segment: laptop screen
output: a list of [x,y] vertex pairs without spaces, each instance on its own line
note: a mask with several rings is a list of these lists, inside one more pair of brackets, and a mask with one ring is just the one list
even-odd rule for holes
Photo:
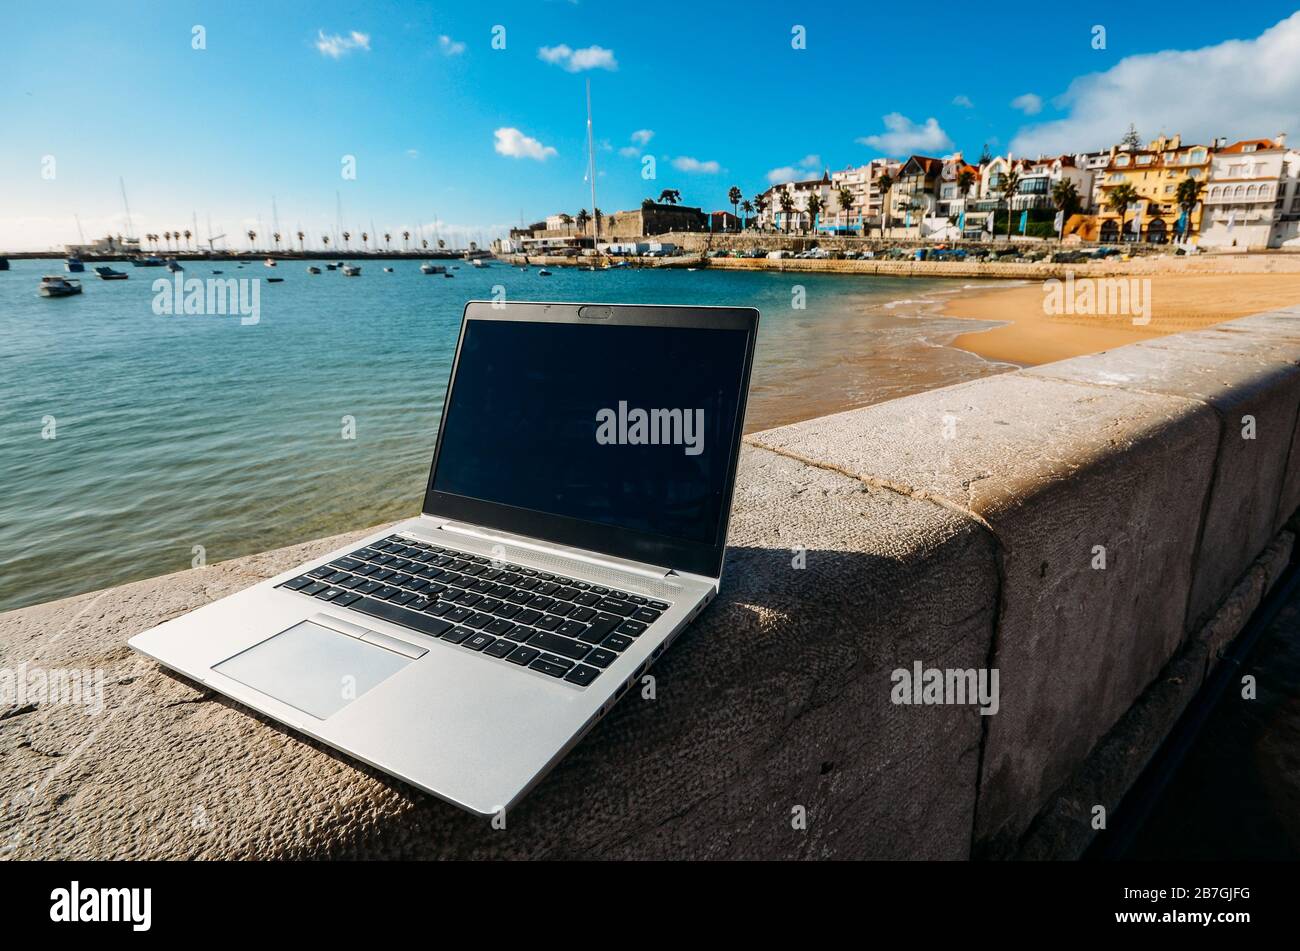
[[[627,325],[608,323],[473,319],[466,322],[431,481],[432,492],[557,519],[540,538],[647,561],[658,537],[688,547],[720,547],[730,498],[752,336],[750,328]],[[525,534],[539,522],[516,522],[508,524],[479,523]]]

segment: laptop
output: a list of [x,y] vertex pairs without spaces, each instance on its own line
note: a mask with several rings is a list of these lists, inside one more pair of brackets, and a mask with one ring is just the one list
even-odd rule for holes
[[754,309],[471,301],[464,312],[420,515],[131,638],[130,647],[158,663],[349,756],[478,815],[497,815],[519,801],[641,677],[719,590],[758,321]]

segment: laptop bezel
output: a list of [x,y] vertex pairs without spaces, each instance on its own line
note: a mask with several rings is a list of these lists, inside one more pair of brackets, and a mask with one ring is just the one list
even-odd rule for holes
[[[444,400],[422,508],[425,514],[677,571],[717,579],[721,575],[750,384],[759,317],[756,308],[580,303],[469,301],[464,310]],[[434,481],[442,446],[447,410],[450,406],[465,335],[471,320],[665,327],[742,330],[747,333],[742,374],[742,388],[737,404],[737,420],[728,453],[723,505],[716,538],[710,543],[701,543],[516,507],[434,490]]]

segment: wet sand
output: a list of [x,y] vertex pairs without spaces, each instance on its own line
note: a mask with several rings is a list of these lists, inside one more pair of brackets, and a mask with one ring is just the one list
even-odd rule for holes
[[1243,273],[1204,275],[1134,275],[1138,280],[1150,276],[1150,323],[1136,327],[1131,316],[1048,315],[1044,312],[1045,284],[1037,282],[990,290],[970,289],[947,303],[942,312],[947,316],[1005,323],[993,329],[961,334],[955,338],[952,345],[991,360],[1025,366],[1036,365],[1091,353],[1163,335],[1201,329],[1220,322],[1281,307],[1300,304],[1300,274]]

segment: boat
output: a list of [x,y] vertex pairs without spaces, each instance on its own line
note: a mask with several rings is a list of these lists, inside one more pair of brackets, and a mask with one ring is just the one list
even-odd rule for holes
[[393,272],[393,268],[391,267],[384,267],[383,270],[387,273],[391,273]]
[[441,274],[446,274],[446,267],[439,265],[435,265],[426,261],[420,267],[420,272],[426,275]]
[[65,259],[65,270],[69,273],[83,273],[85,268],[84,263],[77,255],[72,255]]
[[280,277],[274,277],[268,278],[266,280],[267,283],[280,283],[284,281],[284,278]]
[[453,278],[456,276],[450,271],[444,271],[442,275],[446,278]]
[[6,271],[10,269],[10,265],[7,258],[0,257],[0,271]]
[[332,271],[336,270],[337,265],[332,263],[326,264],[326,269]]
[[477,258],[472,260],[472,266],[476,268],[483,268],[487,266],[483,260]]
[[217,269],[215,269],[211,271],[213,274],[218,275],[223,274],[223,270]]
[[164,265],[164,260],[154,255],[141,255],[131,259],[131,263],[136,267],[160,267]]
[[552,276],[552,272],[550,270],[543,268],[538,271],[538,276],[545,277]]
[[361,267],[356,265],[350,265],[344,264],[341,269],[344,276],[359,276],[361,272]]
[[38,288],[38,293],[44,297],[64,297],[82,293],[82,286],[80,281],[75,279],[67,279],[58,275],[48,275],[43,277]]
[[98,266],[93,269],[102,280],[125,280],[130,276],[125,272],[116,270],[108,266]]
[[268,268],[277,266],[277,262],[273,258],[269,257],[264,260],[264,266],[268,267]]
[[321,274],[321,268],[316,266],[307,266],[307,272],[311,274]]
[[180,272],[184,270],[183,266],[178,262],[174,260],[168,260],[166,264],[167,269],[173,273]]

